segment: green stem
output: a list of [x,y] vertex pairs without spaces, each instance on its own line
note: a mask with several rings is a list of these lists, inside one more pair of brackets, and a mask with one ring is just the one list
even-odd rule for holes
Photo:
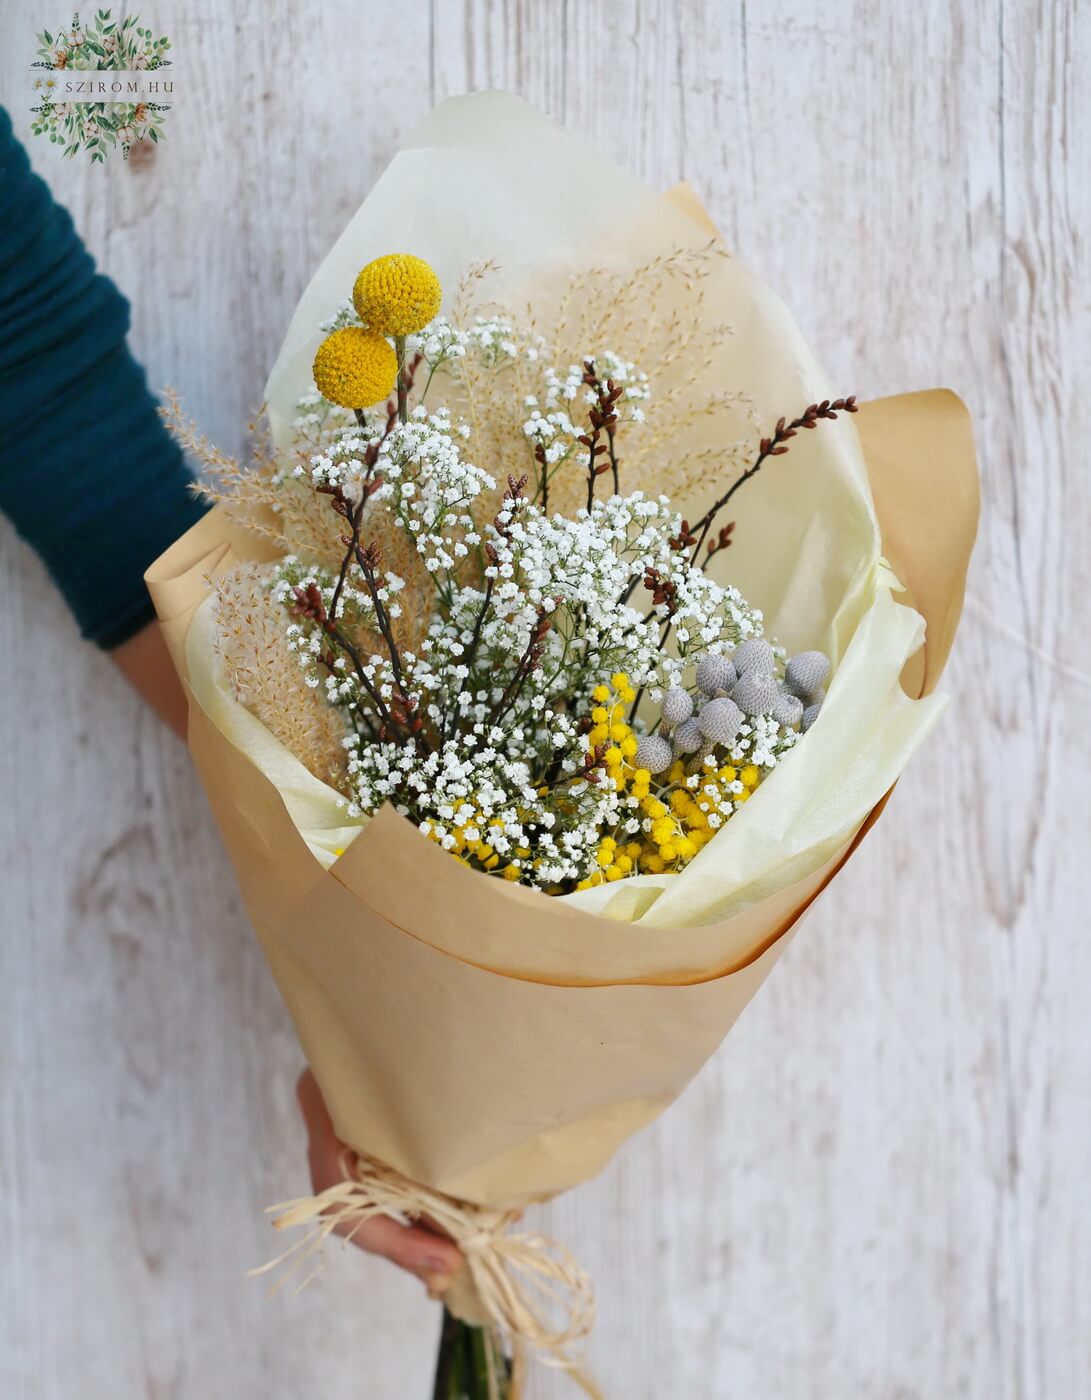
[[492,1400],[493,1396],[506,1400],[511,1373],[509,1364],[490,1329],[472,1326],[454,1317],[444,1307],[432,1400]]
[[480,1327],[467,1329],[468,1357],[470,1364],[468,1370],[469,1391],[474,1400],[489,1400],[489,1381],[486,1345],[485,1329]]
[[432,1400],[455,1400],[456,1393],[452,1388],[455,1381],[455,1362],[462,1324],[444,1308],[442,1315],[440,1342],[434,1381]]

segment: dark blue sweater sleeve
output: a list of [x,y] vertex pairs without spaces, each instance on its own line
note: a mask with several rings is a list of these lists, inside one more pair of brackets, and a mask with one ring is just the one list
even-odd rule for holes
[[129,305],[112,282],[96,270],[66,211],[54,202],[45,183],[33,174],[7,113],[0,107],[0,509],[41,556],[86,636],[107,649],[136,633],[154,614],[142,575],[149,564],[202,514],[205,508],[190,492],[191,477],[179,448],[163,427],[143,372],[128,350]]

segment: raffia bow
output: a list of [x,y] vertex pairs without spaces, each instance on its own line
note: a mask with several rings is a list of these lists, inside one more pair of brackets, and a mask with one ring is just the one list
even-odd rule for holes
[[519,1400],[526,1352],[536,1353],[548,1364],[564,1368],[592,1400],[604,1400],[596,1384],[569,1358],[565,1348],[589,1335],[596,1315],[591,1277],[565,1248],[542,1234],[511,1231],[521,1212],[487,1207],[454,1198],[421,1185],[375,1159],[347,1152],[341,1159],[346,1178],[315,1195],[269,1207],[276,1230],[311,1225],[310,1230],[276,1258],[250,1272],[251,1277],[264,1274],[290,1262],[289,1272],[315,1262],[297,1287],[305,1287],[321,1267],[321,1251],[328,1237],[336,1232],[350,1240],[367,1220],[383,1215],[402,1223],[423,1218],[457,1244],[466,1264],[443,1296],[449,1311],[471,1324],[491,1327],[513,1347],[514,1369],[506,1400]]

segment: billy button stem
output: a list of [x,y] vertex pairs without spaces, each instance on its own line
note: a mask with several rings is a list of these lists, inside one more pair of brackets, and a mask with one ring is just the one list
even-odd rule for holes
[[401,423],[406,423],[408,418],[408,385],[405,372],[406,336],[400,335],[394,337],[394,345],[397,363],[397,404],[398,418]]

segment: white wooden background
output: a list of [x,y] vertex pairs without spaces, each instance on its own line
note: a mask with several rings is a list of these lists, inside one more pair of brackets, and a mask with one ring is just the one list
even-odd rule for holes
[[[974,412],[984,479],[984,516],[960,643],[947,683],[955,705],[878,828],[700,1081],[598,1180],[540,1212],[541,1223],[576,1245],[599,1281],[602,1312],[591,1355],[610,1397],[733,1400],[1076,1400],[1091,1393],[1091,933],[1088,925],[1089,715],[1091,351],[1091,14],[1085,0],[796,0],[437,0],[412,4],[163,0],[143,18],[170,36],[186,93],[153,160],[86,169],[35,141],[33,158],[134,305],[134,339],[154,385],[172,383],[217,440],[234,446],[307,276],[411,126],[442,96],[492,85],[518,90],[657,186],[690,178],[741,253],[787,298],[838,383],[865,396],[943,383],[959,390]],[[186,754],[136,703],[104,659],[81,645],[38,564],[5,526],[0,527],[2,762],[0,1393],[23,1400],[424,1400],[438,1318],[413,1281],[376,1262],[340,1254],[306,1294],[269,1301],[242,1273],[270,1250],[261,1207],[303,1187],[302,1139],[291,1092],[300,1056],[255,943]],[[0,71],[6,103],[21,109],[34,27],[66,18],[64,6],[4,2]],[[536,1380],[535,1400],[569,1394],[561,1377]]]

